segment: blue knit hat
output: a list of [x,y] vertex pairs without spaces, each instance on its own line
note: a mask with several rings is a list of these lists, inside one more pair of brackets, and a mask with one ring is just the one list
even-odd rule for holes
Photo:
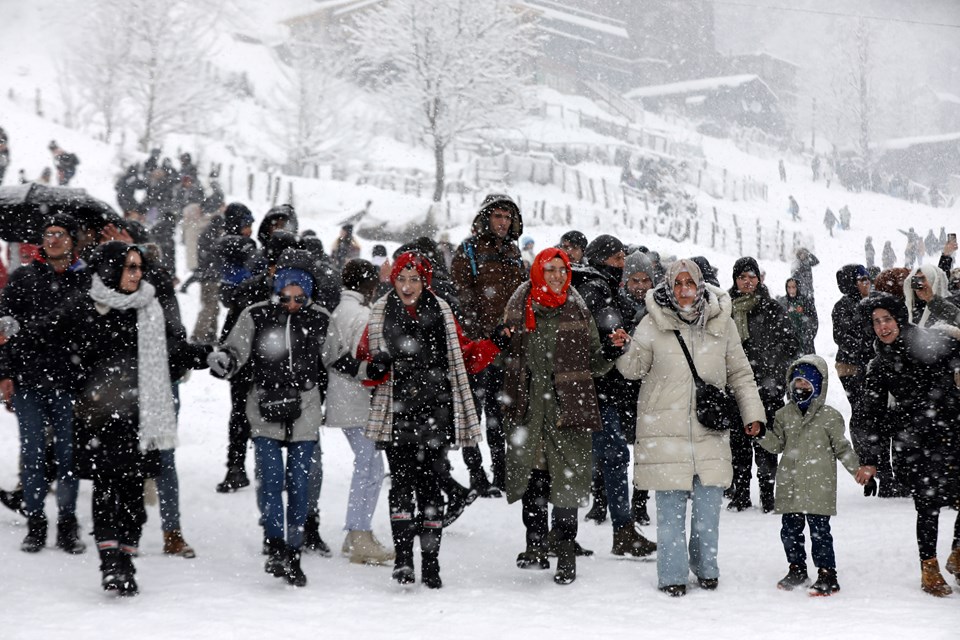
[[281,268],[276,271],[274,278],[274,293],[279,294],[282,289],[290,285],[297,285],[302,289],[307,297],[312,297],[313,285],[313,278],[309,273],[303,270],[294,268]]
[[798,402],[798,406],[802,409],[806,409],[814,399],[821,394],[823,380],[822,375],[816,366],[807,362],[802,362],[793,368],[790,375],[791,381],[791,388],[793,382],[798,379],[804,379],[812,385],[813,389],[813,393],[809,398],[802,402]]

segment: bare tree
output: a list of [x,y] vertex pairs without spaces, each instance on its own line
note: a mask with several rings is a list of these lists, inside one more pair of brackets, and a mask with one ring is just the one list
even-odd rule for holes
[[455,139],[471,131],[505,125],[522,116],[527,63],[536,51],[528,16],[506,0],[392,0],[387,5],[357,17],[353,40],[370,73],[366,78],[389,94],[399,124],[415,132],[433,151],[436,170],[433,200],[439,202],[443,198],[445,182],[445,151]]

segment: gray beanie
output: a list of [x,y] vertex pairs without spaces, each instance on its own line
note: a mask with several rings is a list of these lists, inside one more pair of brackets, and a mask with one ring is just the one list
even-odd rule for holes
[[635,251],[626,257],[623,272],[622,283],[626,283],[627,279],[634,273],[643,272],[647,274],[651,280],[655,280],[655,271],[654,264],[650,257],[645,253],[640,251]]

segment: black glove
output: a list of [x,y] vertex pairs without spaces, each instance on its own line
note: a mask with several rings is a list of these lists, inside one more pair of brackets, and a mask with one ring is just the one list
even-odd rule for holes
[[329,366],[330,368],[338,372],[354,377],[358,374],[361,365],[361,361],[355,358],[348,352]]
[[384,377],[390,371],[393,361],[393,356],[388,352],[384,351],[380,351],[373,355],[372,361],[367,363],[366,374],[369,379],[374,380],[378,380]]
[[878,485],[876,479],[872,476],[864,486],[864,496],[867,497],[876,496],[878,491]]
[[626,342],[623,346],[617,346],[610,340],[609,336],[605,335],[601,339],[602,347],[601,354],[604,359],[608,361],[614,361],[626,352],[627,346]]
[[495,327],[490,337],[490,339],[499,350],[504,351],[509,346],[511,338],[510,336],[506,334],[506,330],[511,328],[507,325],[501,323]]

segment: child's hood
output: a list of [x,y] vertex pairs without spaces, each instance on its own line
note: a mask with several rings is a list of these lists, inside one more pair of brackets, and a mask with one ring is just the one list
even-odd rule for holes
[[791,364],[787,371],[786,378],[788,393],[792,388],[790,383],[793,377],[794,370],[799,366],[803,364],[808,364],[816,367],[822,378],[821,387],[819,395],[813,399],[805,415],[809,417],[816,414],[826,401],[828,389],[828,366],[825,360],[821,357],[815,354],[808,354],[799,358]]

